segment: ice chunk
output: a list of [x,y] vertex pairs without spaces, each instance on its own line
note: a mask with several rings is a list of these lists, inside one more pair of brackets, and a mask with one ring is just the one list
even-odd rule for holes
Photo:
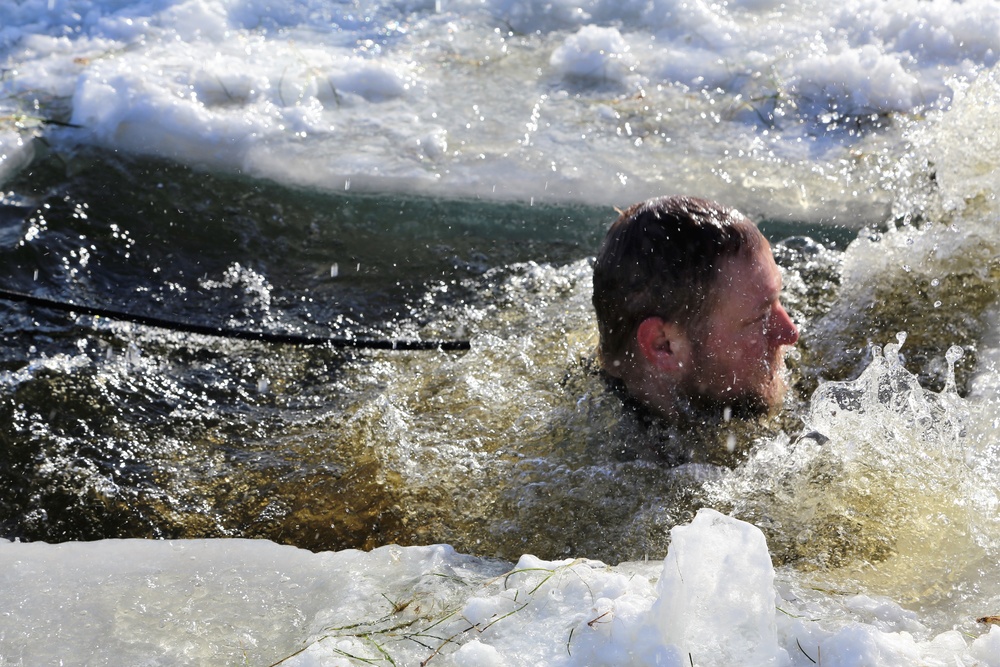
[[992,626],[989,633],[978,638],[972,643],[971,651],[972,657],[981,661],[986,667],[1000,667],[1000,627]]
[[774,572],[764,534],[753,525],[731,518],[711,509],[701,509],[690,525],[674,527],[671,532],[671,545],[665,561],[657,600],[650,610],[651,622],[660,628],[664,644],[675,644],[697,664],[726,666],[737,664],[745,666],[784,664],[788,659],[787,653],[777,645]]
[[497,650],[493,647],[476,640],[472,640],[460,648],[452,657],[453,662],[456,666],[483,667],[505,667],[507,664],[502,658]]

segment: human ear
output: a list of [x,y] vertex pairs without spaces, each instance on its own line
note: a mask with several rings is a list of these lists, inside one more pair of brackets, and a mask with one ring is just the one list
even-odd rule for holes
[[674,375],[681,375],[686,373],[690,367],[691,348],[687,336],[679,325],[664,320],[658,317],[648,317],[639,325],[636,336],[637,347],[646,363],[662,372]]

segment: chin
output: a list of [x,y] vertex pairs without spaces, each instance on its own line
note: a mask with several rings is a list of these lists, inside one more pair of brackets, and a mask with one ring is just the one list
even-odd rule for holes
[[783,405],[787,387],[782,373],[777,373],[764,382],[751,389],[739,394],[728,396],[717,400],[718,403],[731,408],[733,417],[752,418],[772,416],[778,413]]
[[755,393],[758,401],[770,413],[777,412],[783,404],[787,389],[787,384],[785,380],[783,367],[758,386],[758,390]]
[[[770,366],[760,372],[756,381],[747,382],[735,391],[730,387],[725,387],[725,391],[714,391],[713,387],[702,384],[688,384],[683,390],[684,402],[697,413],[723,415],[728,414],[730,418],[749,419],[771,416],[779,412],[784,403],[784,398],[787,390],[784,363]],[[771,368],[777,369],[772,373]]]
[[765,379],[759,385],[759,400],[768,407],[768,412],[775,413],[783,406],[788,387],[787,378],[787,371],[784,362],[783,354],[768,368],[775,369],[767,373]]

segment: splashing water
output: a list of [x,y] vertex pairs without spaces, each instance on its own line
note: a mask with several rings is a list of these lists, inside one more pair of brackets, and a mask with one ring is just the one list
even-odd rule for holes
[[857,589],[878,592],[917,607],[937,623],[970,626],[987,594],[986,608],[1000,601],[993,577],[982,567],[1000,554],[1000,497],[1000,447],[992,425],[998,413],[996,401],[971,404],[955,392],[954,367],[963,354],[956,345],[947,351],[949,380],[940,394],[923,388],[899,360],[906,334],[899,334],[898,343],[872,349],[873,360],[857,380],[823,383],[814,394],[805,419],[804,435],[794,442],[781,437],[755,451],[745,464],[711,488],[712,500],[764,528],[775,560],[813,574],[813,583],[838,590]]

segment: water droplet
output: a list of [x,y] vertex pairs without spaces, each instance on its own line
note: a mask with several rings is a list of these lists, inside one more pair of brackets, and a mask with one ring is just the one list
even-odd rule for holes
[[964,351],[962,347],[956,345],[952,345],[946,353],[946,359],[949,364],[954,364],[961,359],[964,355]]
[[125,360],[129,371],[136,370],[140,368],[142,361],[140,348],[134,343],[129,343],[125,356]]
[[955,365],[964,355],[964,351],[960,346],[954,345],[947,350],[945,357],[948,364],[948,371],[944,391],[950,393],[957,392],[957,386],[955,376]]

